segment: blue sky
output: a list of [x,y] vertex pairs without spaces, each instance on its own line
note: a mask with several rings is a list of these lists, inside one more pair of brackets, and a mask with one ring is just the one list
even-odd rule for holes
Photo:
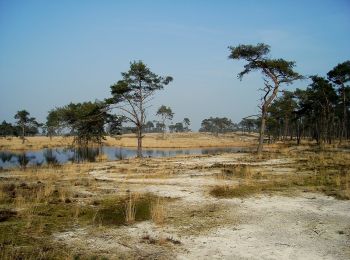
[[[191,0],[135,1],[63,1],[30,1],[0,0],[0,120],[14,121],[13,116],[18,110],[25,109],[41,121],[45,120],[48,111],[52,108],[74,102],[101,100],[110,96],[110,86],[121,78],[120,73],[128,70],[130,61],[142,60],[157,74],[174,76],[174,82],[156,95],[152,107],[148,112],[149,119],[155,119],[155,111],[162,104],[170,106],[175,113],[174,123],[186,117],[190,117],[194,130],[199,128],[201,120],[210,116],[228,117],[237,123],[242,117],[258,113],[259,90],[263,83],[260,73],[252,73],[240,81],[236,78],[244,63],[227,59],[229,52],[227,47],[231,45],[265,43],[271,45],[271,57],[297,61],[296,71],[304,75],[318,74],[323,76],[337,64],[350,59],[350,0],[290,1],[238,1],[195,1]],[[309,81],[302,81],[286,87],[291,90],[306,87]]]

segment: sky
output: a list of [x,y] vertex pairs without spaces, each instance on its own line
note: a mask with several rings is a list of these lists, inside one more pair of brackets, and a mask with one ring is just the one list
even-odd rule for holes
[[[121,78],[121,72],[127,71],[132,61],[142,60],[155,73],[162,76],[172,75],[174,81],[156,94],[151,107],[147,112],[149,120],[154,120],[156,111],[161,105],[170,106],[175,114],[173,122],[180,122],[187,116],[192,122],[191,128],[197,131],[202,120],[209,117],[228,117],[235,123],[247,116],[257,114],[261,94],[259,90],[263,85],[262,75],[257,72],[252,73],[239,80],[236,75],[243,69],[244,61],[228,60],[228,46],[263,43],[271,46],[270,58],[282,58],[296,62],[296,71],[305,76],[317,74],[323,76],[337,64],[350,59],[350,0],[296,0],[292,1],[256,0],[220,0],[216,1],[170,0],[89,1],[85,0],[68,1],[0,0],[0,121],[14,122],[14,114],[19,110],[25,109],[43,123],[49,110],[73,102],[101,100],[110,97],[110,86]],[[309,81],[303,80],[282,88],[290,90],[307,87]]]

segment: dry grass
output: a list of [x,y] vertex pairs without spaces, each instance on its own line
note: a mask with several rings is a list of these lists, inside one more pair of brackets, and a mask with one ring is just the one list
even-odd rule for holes
[[[73,185],[72,179],[75,180],[92,178],[86,173],[92,165],[69,165],[58,168],[46,167],[23,170],[17,169],[1,173],[6,177],[1,180],[0,189],[0,259],[73,259],[75,256],[70,250],[61,245],[57,245],[51,238],[51,233],[64,230],[78,224],[83,226],[90,224],[94,214],[94,210],[79,203],[73,194],[77,194],[82,189],[86,189],[86,186]],[[93,180],[89,180],[88,183],[93,182]],[[89,188],[94,187],[91,184]]]
[[49,244],[44,242],[43,244],[36,246],[32,248],[25,247],[19,248],[14,244],[9,244],[1,246],[0,255],[0,259],[4,260],[25,259],[31,260],[42,259],[63,259],[68,260],[75,259],[79,259],[77,255],[73,254],[69,249],[62,250],[62,247],[54,247]]
[[[163,139],[162,134],[154,133],[145,134],[143,141],[143,148],[197,148],[202,147],[206,148],[213,147],[243,147],[255,145],[256,141],[256,136],[249,136],[232,133],[223,134],[218,137],[211,134],[203,133],[191,133],[168,133]],[[51,140],[49,137],[39,136],[34,137],[27,137],[25,142],[23,145],[21,139],[16,137],[4,138],[0,138],[0,150],[36,150],[45,148],[66,147],[73,144],[73,137],[53,137]],[[137,147],[137,140],[134,134],[126,134],[117,138],[107,137],[103,144],[108,146]],[[98,158],[104,160],[107,158]]]
[[125,222],[128,224],[132,224],[135,222],[136,212],[136,203],[137,195],[133,194],[130,191],[129,196],[129,197],[125,203]]
[[[127,198],[124,193],[130,188],[126,186],[117,186],[111,182],[100,182],[89,172],[100,165],[86,163],[88,164],[72,164],[59,167],[46,166],[29,168],[25,170],[19,169],[14,169],[1,172],[0,187],[0,259],[63,259],[68,258],[73,259],[75,255],[69,250],[52,239],[54,234],[72,229],[77,227],[88,228],[92,230],[97,230],[102,226],[106,228],[113,226],[123,225],[151,219],[151,203],[157,200],[153,195],[143,195],[129,192]],[[116,171],[118,173],[129,172],[129,168],[136,169],[135,174],[141,174],[138,168],[142,162],[136,160],[132,162],[124,161],[120,171],[108,166],[103,169]],[[81,256],[87,259],[94,256],[85,251]],[[158,224],[162,221],[158,209],[158,214],[154,215]],[[158,207],[162,200],[158,200]],[[93,201],[97,201],[96,205]]]
[[165,245],[171,243],[169,244],[180,245],[181,243],[182,242],[178,240],[171,237],[166,237],[162,235],[161,235],[158,237],[151,237],[151,236],[147,234],[142,237],[142,242],[150,244]]
[[261,175],[258,171],[257,173],[253,170],[251,166],[246,164],[237,164],[233,165],[222,165],[219,173],[215,174],[218,179],[223,179],[242,178],[248,180],[252,178],[257,178],[261,176]]
[[[146,134],[143,140],[143,148],[181,148],[214,147],[244,147],[253,145],[257,138],[253,136],[242,136],[238,134],[224,134],[217,137],[211,134],[203,133],[194,133],[169,133],[163,138],[162,134]],[[118,139],[107,137],[106,144],[114,146],[131,147],[135,147],[137,143],[134,135],[128,134],[130,135],[124,135]]]
[[100,154],[96,157],[96,161],[99,162],[109,161],[108,160],[108,155],[104,154]]
[[261,192],[261,186],[257,185],[239,185],[235,186],[225,185],[218,185],[211,189],[210,192],[211,195],[216,197],[229,198],[240,197],[238,198],[250,196]]
[[[174,218],[173,211],[167,217],[166,210],[171,199],[165,197],[161,198],[151,194],[138,194],[129,192],[130,189],[139,191],[147,182],[135,181],[136,185],[126,181],[135,178],[158,178],[161,184],[164,178],[173,178],[198,166],[183,164],[175,169],[172,163],[175,159],[159,159],[127,160],[114,163],[96,164],[73,164],[56,167],[45,166],[29,168],[25,170],[16,169],[1,172],[0,187],[0,218],[5,220],[0,222],[0,259],[45,259],[75,257],[70,251],[52,240],[53,234],[68,231],[78,227],[84,229],[97,230],[101,227],[115,229],[119,225],[132,224],[138,221],[152,220],[157,226],[172,225],[172,221],[181,221],[184,229],[189,226],[197,232],[200,228],[208,230],[208,223],[215,224],[223,219],[221,215],[216,215],[216,208],[205,211],[201,209],[186,217],[184,211],[189,212],[194,208],[179,208]],[[310,150],[291,154],[267,153],[259,160],[253,155],[244,156],[248,160],[241,160],[234,166],[230,160],[226,165],[219,160],[215,167],[203,167],[201,159],[216,159],[212,156],[195,158],[199,168],[209,172],[208,179],[216,173],[217,183],[232,183],[213,187],[210,194],[219,198],[246,197],[262,194],[282,193],[287,195],[302,191],[318,191],[342,199],[350,199],[350,154],[330,152],[316,153]],[[267,165],[265,169],[259,168],[258,163],[271,158],[292,158],[296,162],[291,165]],[[165,237],[144,237],[144,242],[163,246],[171,243],[175,244],[181,242]],[[99,173],[102,169],[108,173],[112,180],[100,180],[100,173],[92,174],[92,169]],[[278,173],[279,169],[285,167],[293,168],[295,172],[287,171]],[[81,257],[89,256],[89,252],[84,252]],[[176,158],[176,163],[180,160],[187,161],[187,157],[183,159]],[[232,156],[233,161],[241,157]],[[226,160],[231,155],[223,155]],[[112,179],[120,174],[120,178]],[[250,161],[256,164],[249,165]]]
[[220,179],[230,179],[238,181],[240,185],[217,185],[210,190],[210,194],[216,197],[244,197],[273,192],[288,192],[303,189],[301,190],[319,191],[339,199],[350,199],[350,155],[347,153],[321,152],[323,153],[306,152],[308,153],[299,153],[295,159],[299,162],[292,166],[296,167],[296,173],[290,173],[278,174],[278,169],[272,169],[272,172],[262,174],[256,165],[256,170],[252,166],[239,164],[227,166],[221,166],[221,172],[216,176]]
[[7,193],[5,192],[5,188],[3,187],[7,184],[3,183],[0,183],[0,201],[2,201],[7,197]]
[[3,138],[5,137],[0,137],[0,150],[34,150],[46,148],[52,148],[57,147],[68,146],[72,144],[73,142],[73,138],[71,137],[53,137],[51,140],[49,137],[41,136],[36,136],[34,137],[26,137],[26,140],[24,144],[22,144],[22,140],[18,137],[11,137]]
[[152,202],[151,207],[151,218],[154,223],[161,226],[164,225],[166,216],[164,201],[159,197],[158,197]]

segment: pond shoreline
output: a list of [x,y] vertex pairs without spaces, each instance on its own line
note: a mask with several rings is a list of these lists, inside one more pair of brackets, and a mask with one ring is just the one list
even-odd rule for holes
[[[233,145],[222,146],[224,145],[218,146],[190,146],[184,147],[180,146],[176,147],[177,146],[167,147],[148,146],[142,148],[143,151],[148,150],[177,150],[181,149],[182,150],[205,149],[219,149],[242,148],[256,148],[257,144],[250,144],[248,145],[239,145],[231,146]],[[45,149],[65,149],[90,148],[100,148],[101,146],[97,145],[80,146],[76,145],[63,145],[61,146],[45,146],[41,148],[33,148],[29,147],[25,148],[11,149],[0,148],[0,152],[8,152],[19,153],[31,151],[37,151]],[[137,150],[137,146],[120,146],[116,145],[102,144],[102,146],[103,147],[120,148]]]
[[[37,150],[15,151],[6,150],[4,151],[0,151],[0,168],[5,169],[15,168],[19,167],[24,168],[32,166],[53,165],[63,165],[69,163],[74,163],[108,161],[117,161],[125,159],[135,158],[137,155],[137,148],[114,147],[108,146],[101,146],[99,147],[66,147],[46,148]],[[164,148],[158,149],[148,148],[144,148],[142,152],[144,158],[164,158],[175,157],[181,155],[187,156],[194,155],[204,155],[228,153],[252,152],[255,148],[251,147],[223,147],[217,148],[211,147],[209,148]]]

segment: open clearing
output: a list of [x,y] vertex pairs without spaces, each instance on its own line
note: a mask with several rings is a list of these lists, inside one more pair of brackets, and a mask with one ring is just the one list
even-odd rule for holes
[[[249,154],[230,154],[149,159],[138,160],[134,159],[110,162],[19,170],[3,171],[0,178],[2,182],[1,197],[3,219],[0,223],[2,258],[25,256],[31,258],[88,258],[93,257],[113,259],[321,259],[350,259],[350,228],[349,157],[347,153],[338,153],[334,156],[329,153],[317,154],[304,152],[291,154],[269,153],[261,160]],[[136,216],[128,222],[123,222],[128,206],[136,211]],[[322,168],[328,168],[328,175],[322,175]],[[39,185],[41,189],[31,193]]]

